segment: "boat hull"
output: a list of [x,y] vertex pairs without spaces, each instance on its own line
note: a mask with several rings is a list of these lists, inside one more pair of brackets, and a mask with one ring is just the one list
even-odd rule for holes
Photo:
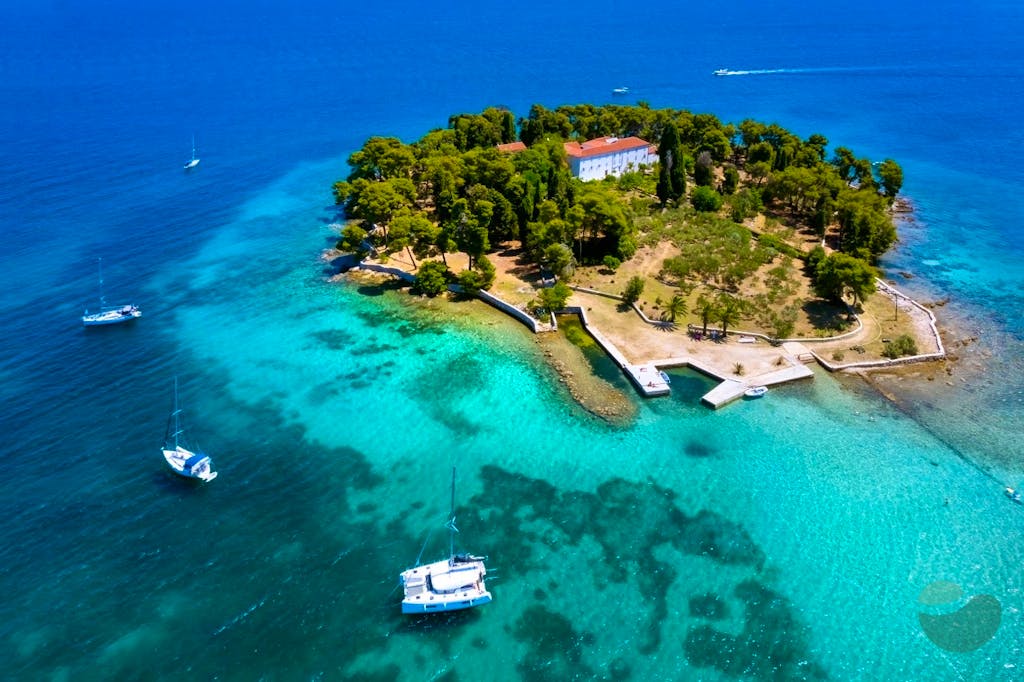
[[400,577],[404,590],[402,614],[421,614],[446,612],[469,609],[492,602],[492,596],[486,589],[484,581],[486,572],[482,557],[461,556],[415,567],[402,573]]
[[174,449],[163,449],[162,452],[168,465],[172,471],[182,477],[208,482],[214,480],[218,474],[213,468],[212,460],[208,457],[202,457],[190,466],[189,462],[196,458],[196,454],[179,446]]
[[82,318],[82,322],[84,326],[100,326],[116,324],[132,321],[142,316],[141,311],[136,308],[132,307],[129,311],[125,312],[118,310],[107,311],[91,314],[86,313]]
[[411,603],[404,601],[402,603],[402,614],[422,614],[448,612],[463,610],[490,603],[493,600],[489,592],[484,594],[467,599],[448,600],[420,603]]

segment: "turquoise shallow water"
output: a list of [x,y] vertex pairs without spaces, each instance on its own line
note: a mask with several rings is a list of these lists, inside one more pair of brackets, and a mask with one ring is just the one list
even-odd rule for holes
[[[0,344],[4,485],[0,501],[0,667],[10,679],[759,679],[1020,679],[1024,665],[1021,579],[1023,510],[1002,497],[1001,486],[1024,478],[1019,451],[1022,394],[1019,229],[1008,217],[1020,212],[1015,111],[1019,11],[1003,5],[828,9],[816,17],[784,4],[753,28],[736,18],[750,7],[692,11],[705,31],[680,44],[676,9],[652,4],[651,22],[626,25],[598,6],[571,32],[549,7],[516,17],[476,7],[501,33],[470,31],[482,18],[455,7],[428,18],[418,7],[289,10],[264,2],[239,13],[189,6],[181,14],[123,8],[3,9],[25,29],[0,46],[0,140],[20,164],[0,187],[0,213],[7,241],[0,257],[0,300],[9,314]],[[917,215],[884,265],[900,286],[924,300],[950,299],[937,313],[961,336],[974,336],[950,378],[915,390],[898,409],[862,383],[826,375],[714,413],[698,405],[709,380],[680,370],[671,397],[637,403],[637,417],[627,425],[609,425],[573,405],[523,327],[478,304],[422,305],[395,291],[327,281],[318,252],[332,241],[329,184],[345,173],[343,158],[371,133],[416,137],[451,113],[503,102],[523,114],[531,102],[601,101],[623,83],[656,106],[687,106],[732,120],[751,115],[903,163]],[[458,467],[460,545],[489,556],[494,604],[446,619],[411,620],[398,614],[397,574],[417,558],[441,556],[450,467]],[[177,374],[190,431],[213,456],[221,476],[209,486],[189,487],[163,469],[159,448]],[[998,628],[969,652],[942,649],[926,634],[918,614],[948,614],[985,594],[997,602]],[[145,316],[131,327],[83,332],[76,317],[95,294],[95,258],[103,255],[109,298],[134,298]],[[580,36],[620,31],[622,51],[573,60]],[[946,604],[919,605],[920,594],[939,580],[958,584],[963,595]],[[199,128],[201,170],[180,174],[193,128]],[[792,72],[714,79],[709,73],[722,67]],[[422,44],[425,24],[439,39]]]
[[[1020,661],[1020,534],[989,477],[891,406],[824,376],[715,413],[697,404],[708,380],[679,371],[672,398],[641,402],[635,424],[613,428],[574,407],[542,367],[526,330],[483,307],[467,321],[414,305],[399,293],[325,282],[315,258],[320,207],[313,189],[329,164],[301,166],[247,205],[193,259],[156,273],[153,286],[181,297],[165,301],[171,323],[159,332],[176,352],[191,426],[216,458],[222,476],[212,485],[189,489],[152,466],[133,466],[99,497],[89,474],[110,481],[110,473],[79,460],[67,469],[81,487],[59,508],[36,513],[89,519],[17,599],[25,606],[11,624],[11,655],[23,665],[42,656],[56,674],[87,675],[97,669],[128,676],[142,665],[158,674],[246,676],[245,670],[288,670],[304,676],[465,677],[560,679],[603,677],[729,679],[736,674],[768,679],[908,679],[993,678]],[[434,621],[404,619],[398,614],[395,575],[413,560],[430,532],[425,556],[442,552],[446,488],[451,465],[459,467],[460,543],[490,556],[495,603],[477,612]],[[996,592],[1007,621],[985,650],[955,657],[929,643],[916,622],[917,595],[936,580],[952,580],[970,594]],[[155,457],[161,410],[154,408],[152,418],[124,437],[140,464]],[[44,626],[32,616],[56,576],[65,596],[49,607],[65,615]],[[263,268],[239,267],[239,255],[259,251],[284,254]],[[253,227],[275,224],[275,237]],[[243,664],[233,652],[252,648]]]

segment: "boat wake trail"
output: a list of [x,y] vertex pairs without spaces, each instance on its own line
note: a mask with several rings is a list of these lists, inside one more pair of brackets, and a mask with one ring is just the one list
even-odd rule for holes
[[876,68],[862,67],[809,67],[806,68],[751,69],[747,70],[720,69],[713,72],[713,75],[720,76],[743,76],[789,74],[819,74],[865,72],[876,71],[880,69]]
[[240,623],[250,616],[255,611],[265,604],[266,598],[264,598],[249,606],[249,607],[213,632],[213,636],[219,635],[234,626]]

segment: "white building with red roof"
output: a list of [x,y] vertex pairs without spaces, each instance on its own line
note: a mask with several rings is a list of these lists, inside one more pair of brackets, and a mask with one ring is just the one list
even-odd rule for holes
[[585,181],[602,179],[608,176],[619,176],[628,171],[634,171],[644,166],[651,166],[658,160],[656,147],[637,137],[618,138],[614,137],[601,137],[581,143],[568,141],[564,146],[574,176]]

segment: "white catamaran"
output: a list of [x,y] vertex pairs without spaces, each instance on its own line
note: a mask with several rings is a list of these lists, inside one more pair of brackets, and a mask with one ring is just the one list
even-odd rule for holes
[[180,426],[180,410],[178,404],[178,388],[177,377],[175,377],[174,390],[174,409],[169,418],[162,453],[167,463],[174,472],[182,476],[208,482],[216,478],[218,474],[213,469],[213,464],[210,456],[198,451],[191,451],[179,443],[179,437],[183,434],[183,430]]
[[106,306],[103,290],[102,259],[99,259],[100,308],[98,312],[91,313],[86,309],[81,319],[84,326],[94,326],[115,324],[132,320],[141,317],[142,313],[138,307],[133,304],[114,306]]
[[450,535],[449,558],[417,567],[401,572],[400,579],[404,589],[404,596],[401,607],[404,614],[420,614],[461,610],[483,605],[492,601],[492,597],[485,587],[486,569],[484,563],[487,558],[465,554],[454,554],[454,536],[458,531],[455,525],[455,471],[453,467],[451,491],[451,510],[447,526]]
[[184,170],[189,170],[195,168],[200,163],[200,159],[196,155],[196,150],[195,137],[193,134],[192,141],[192,153],[191,158],[184,166]]

